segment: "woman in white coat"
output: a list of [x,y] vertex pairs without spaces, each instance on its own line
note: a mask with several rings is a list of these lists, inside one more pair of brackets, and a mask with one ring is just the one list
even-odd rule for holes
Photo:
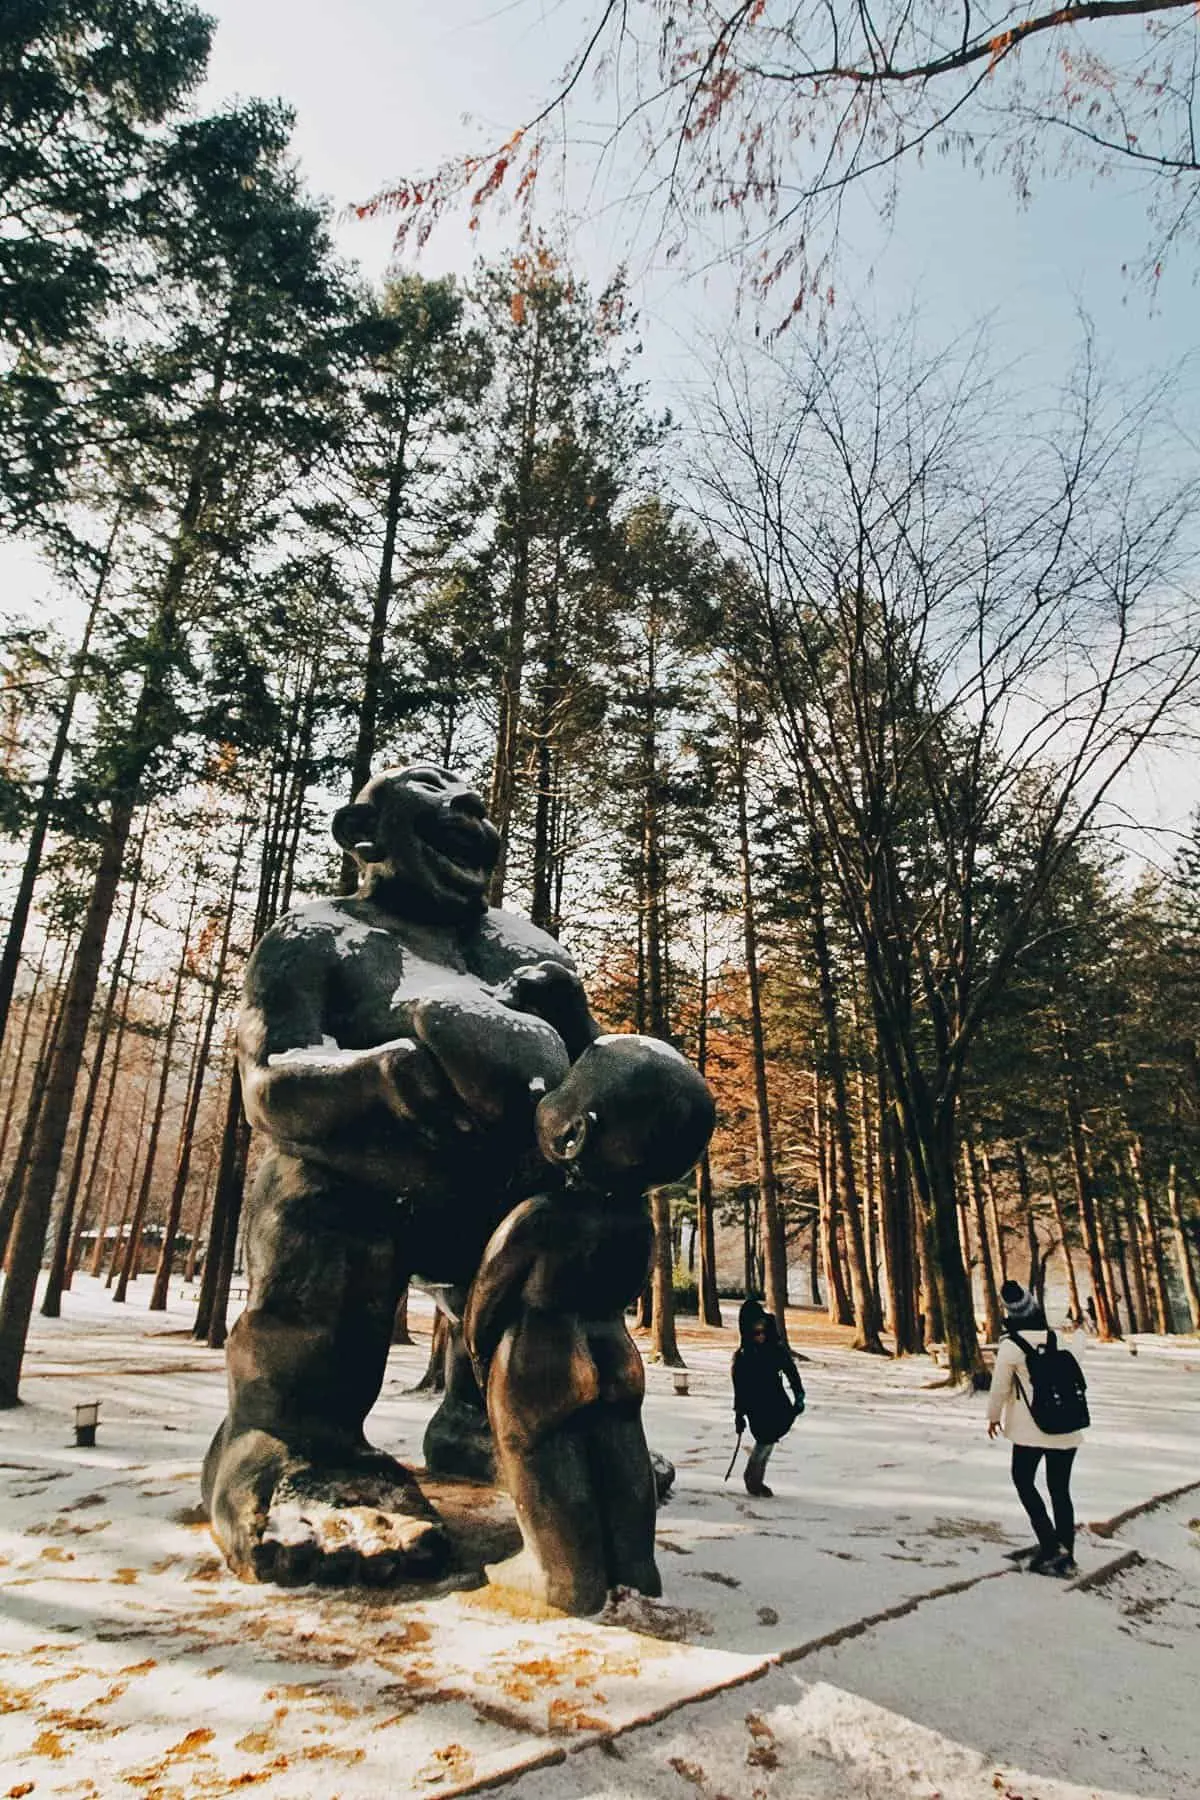
[[[988,1405],[987,1419],[989,1439],[1002,1431],[1012,1444],[1012,1480],[1036,1534],[1038,1545],[1027,1565],[1033,1571],[1062,1575],[1075,1573],[1074,1550],[1075,1521],[1070,1486],[1075,1454],[1083,1438],[1080,1431],[1051,1435],[1037,1427],[1027,1402],[1032,1387],[1025,1352],[1012,1336],[1014,1332],[1034,1347],[1046,1343],[1048,1332],[1044,1313],[1034,1294],[1014,1281],[1005,1281],[1000,1293],[1006,1307],[1004,1333],[998,1346]],[[1037,1471],[1044,1458],[1053,1522],[1036,1484]]]

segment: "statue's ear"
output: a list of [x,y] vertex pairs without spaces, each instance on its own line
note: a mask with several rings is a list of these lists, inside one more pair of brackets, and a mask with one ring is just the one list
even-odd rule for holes
[[356,802],[342,806],[334,815],[331,828],[334,839],[345,851],[361,862],[379,861],[379,851],[376,841],[378,821],[375,807],[369,804]]

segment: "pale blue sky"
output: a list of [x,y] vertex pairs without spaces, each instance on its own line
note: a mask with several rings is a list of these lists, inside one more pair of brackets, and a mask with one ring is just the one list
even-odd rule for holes
[[[1183,419],[1199,441],[1200,245],[1176,257],[1152,297],[1120,272],[1145,247],[1143,203],[1133,186],[1090,187],[1082,177],[1044,182],[1024,209],[1007,184],[934,159],[907,172],[898,216],[886,237],[865,205],[852,205],[838,280],[839,295],[883,320],[914,308],[927,349],[985,327],[996,362],[1015,364],[1021,389],[1033,395],[1052,386],[1078,353],[1081,308],[1093,321],[1099,353],[1118,377],[1136,381],[1149,370],[1171,370]],[[218,25],[210,78],[200,102],[209,106],[236,95],[281,96],[296,109],[296,151],[312,188],[341,211],[395,177],[422,172],[448,155],[504,137],[550,93],[594,8],[564,0],[339,0],[205,0]],[[733,275],[721,270],[702,281],[663,267],[648,239],[631,247],[646,352],[641,369],[660,404],[675,402],[680,386],[704,377],[704,344],[732,329]],[[571,255],[594,281],[602,281],[631,246],[625,241],[632,208],[618,204],[627,184],[618,171],[574,236]],[[1198,792],[1191,758],[1162,756],[1129,790],[1129,805],[1143,817],[1182,826]],[[510,241],[512,226],[496,213],[476,239],[455,223],[438,231],[418,265],[429,274],[467,270],[476,251],[498,255]],[[337,242],[374,279],[387,267],[392,233],[388,222],[339,221]],[[22,547],[0,546],[0,576],[9,606],[45,593],[45,579]]]
[[[344,0],[336,10],[317,0],[206,0],[219,23],[207,99],[243,94],[279,94],[297,109],[297,151],[313,186],[339,208],[367,196],[391,177],[421,172],[449,154],[506,136],[551,90],[594,9],[566,0]],[[852,205],[838,292],[884,316],[916,304],[931,345],[990,322],[1002,359],[1028,360],[1044,379],[1075,354],[1080,308],[1093,319],[1101,354],[1126,376],[1184,361],[1200,344],[1200,246],[1175,257],[1153,297],[1131,283],[1120,268],[1144,249],[1144,207],[1135,185],[1090,187],[1082,177],[1045,181],[1024,209],[1001,177],[983,178],[936,157],[907,171],[898,218],[886,238],[865,206]],[[632,254],[646,324],[648,373],[665,381],[686,362],[694,328],[722,330],[729,317],[730,280],[721,272],[702,283],[656,268],[644,242]],[[603,278],[628,248],[623,234],[632,209],[617,205],[582,224],[573,251],[594,278]],[[479,244],[456,224],[440,229],[420,261],[431,272],[468,267],[475,248],[494,253],[505,247],[508,227],[497,217],[487,221]],[[391,234],[386,222],[341,224],[339,244],[374,276],[386,267]],[[626,186],[617,176],[607,196],[618,200]]]
[[[1081,177],[1044,181],[1024,208],[1003,178],[984,178],[937,157],[906,172],[898,216],[886,236],[866,205],[852,205],[839,275],[839,295],[883,320],[914,308],[927,349],[985,328],[992,354],[1032,397],[1051,389],[1079,353],[1081,310],[1092,321],[1099,355],[1117,378],[1135,383],[1150,372],[1172,371],[1182,423],[1196,422],[1200,392],[1200,245],[1175,258],[1152,296],[1121,272],[1145,247],[1144,203],[1133,183],[1092,187]],[[397,176],[419,174],[450,154],[500,141],[550,93],[594,8],[539,0],[345,0],[335,11],[321,0],[207,0],[219,22],[207,101],[239,94],[279,94],[297,109],[297,152],[313,187],[341,210]],[[641,369],[661,404],[676,401],[680,387],[704,377],[703,345],[732,329],[733,276],[721,270],[701,282],[662,265],[646,241],[631,247],[645,351]],[[1122,785],[1128,811],[1163,834],[1137,834],[1130,846],[1162,865],[1200,793],[1192,755],[1159,753]],[[630,207],[603,203],[578,227],[571,253],[593,280],[603,280],[626,252]],[[466,271],[476,250],[495,255],[506,247],[512,227],[493,215],[476,240],[459,223],[440,228],[419,262],[426,272]],[[387,265],[392,232],[385,222],[341,222],[338,243],[375,278]],[[619,171],[598,198],[618,201],[627,185]]]

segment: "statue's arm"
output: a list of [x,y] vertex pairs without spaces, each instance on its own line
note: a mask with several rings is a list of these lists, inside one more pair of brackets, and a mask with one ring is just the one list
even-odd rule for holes
[[539,1198],[524,1202],[508,1215],[490,1240],[470,1290],[464,1314],[463,1337],[482,1386],[486,1378],[486,1368],[509,1324],[517,1317],[522,1306],[524,1285],[539,1255],[544,1253],[544,1211],[548,1202]]
[[330,970],[328,950],[320,939],[312,939],[302,948],[285,937],[267,936],[256,949],[247,970],[238,1037],[245,1106],[250,1123],[281,1139],[305,1143],[346,1125],[382,1099],[382,1080],[377,1051],[344,1051],[325,1029],[325,998]]
[[332,1141],[375,1118],[401,1120],[421,1129],[438,1116],[453,1126],[457,1110],[445,1080],[429,1051],[407,1036],[364,1049],[343,1049],[327,1031],[327,988],[336,963],[336,946],[312,935],[301,946],[285,935],[268,935],[258,946],[248,967],[239,1030],[239,1051],[246,1111],[251,1123],[283,1141],[301,1145]]

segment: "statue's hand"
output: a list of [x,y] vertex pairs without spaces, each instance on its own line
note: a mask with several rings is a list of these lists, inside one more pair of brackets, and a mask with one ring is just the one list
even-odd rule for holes
[[596,1036],[597,1028],[591,1017],[583,984],[575,971],[556,961],[546,959],[518,968],[497,992],[496,998],[509,1008],[538,1017],[553,1028],[567,1045],[569,1054],[574,1057]]
[[403,1038],[386,1045],[379,1054],[383,1100],[394,1114],[417,1129],[424,1137],[442,1140],[453,1133],[473,1130],[474,1122],[431,1051],[415,1039]]

